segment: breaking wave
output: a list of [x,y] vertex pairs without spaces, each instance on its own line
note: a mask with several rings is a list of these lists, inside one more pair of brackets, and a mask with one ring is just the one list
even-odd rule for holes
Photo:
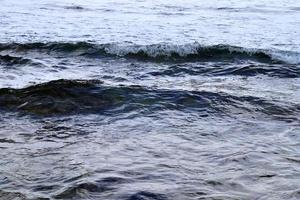
[[7,43],[9,44],[1,43],[0,46],[0,51],[39,51],[63,53],[69,53],[73,55],[84,56],[84,55],[91,56],[110,56],[159,61],[188,61],[186,62],[194,61],[219,60],[224,61],[229,60],[229,61],[237,59],[240,60],[248,59],[263,62],[268,62],[295,64],[300,64],[300,53],[298,52],[274,50],[269,50],[239,47],[227,45],[220,45],[204,46],[197,43],[181,45],[168,44],[138,45],[106,44],[96,44],[85,42],[69,43],[51,42],[49,43]]

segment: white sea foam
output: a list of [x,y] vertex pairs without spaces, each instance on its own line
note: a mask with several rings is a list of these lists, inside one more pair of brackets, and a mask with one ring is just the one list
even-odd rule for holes
[[199,55],[200,58],[204,53],[209,54],[213,57],[214,55],[223,54],[233,55],[236,54],[244,54],[247,56],[261,56],[270,57],[271,60],[284,62],[290,64],[300,64],[300,53],[298,52],[277,50],[271,49],[273,50],[264,49],[239,47],[227,45],[219,45],[205,46],[198,43],[194,43],[181,45],[168,44],[164,43],[165,44],[141,45],[129,45],[129,46],[117,44],[113,44],[107,45],[104,49],[105,52],[109,54],[120,56],[143,54],[143,55],[154,58],[159,57],[171,57],[175,54],[176,56],[185,57],[192,55]]

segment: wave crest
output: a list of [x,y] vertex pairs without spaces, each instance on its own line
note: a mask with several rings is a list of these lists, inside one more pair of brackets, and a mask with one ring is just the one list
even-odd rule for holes
[[188,61],[186,62],[195,61],[230,61],[238,59],[239,60],[253,60],[261,62],[279,62],[291,64],[300,64],[300,53],[298,52],[274,50],[266,50],[262,49],[248,48],[226,45],[220,45],[204,46],[198,43],[179,45],[170,44],[162,43],[164,44],[141,45],[125,45],[112,43],[110,44],[97,44],[85,42],[69,43],[51,42],[49,43],[28,43],[22,44],[18,43],[0,44],[0,51],[27,51],[34,50],[50,52],[72,53],[72,55],[89,56],[111,56],[122,57],[146,60],[159,61]]

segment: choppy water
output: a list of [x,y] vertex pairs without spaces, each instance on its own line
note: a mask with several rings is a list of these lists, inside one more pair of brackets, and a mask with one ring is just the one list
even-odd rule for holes
[[0,0],[0,199],[107,199],[147,200],[254,199],[265,200],[300,199],[300,2],[288,0],[255,0],[250,2],[225,0],[197,1],[170,0],[160,1],[141,0],[101,1],[92,0],[86,1],[24,0],[20,1]]

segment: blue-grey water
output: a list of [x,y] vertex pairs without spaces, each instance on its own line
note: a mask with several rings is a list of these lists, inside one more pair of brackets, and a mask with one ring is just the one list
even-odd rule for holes
[[80,199],[131,200],[294,200],[300,199],[300,1],[284,0],[213,0],[209,1],[191,0],[72,0],[0,0],[0,200]]

